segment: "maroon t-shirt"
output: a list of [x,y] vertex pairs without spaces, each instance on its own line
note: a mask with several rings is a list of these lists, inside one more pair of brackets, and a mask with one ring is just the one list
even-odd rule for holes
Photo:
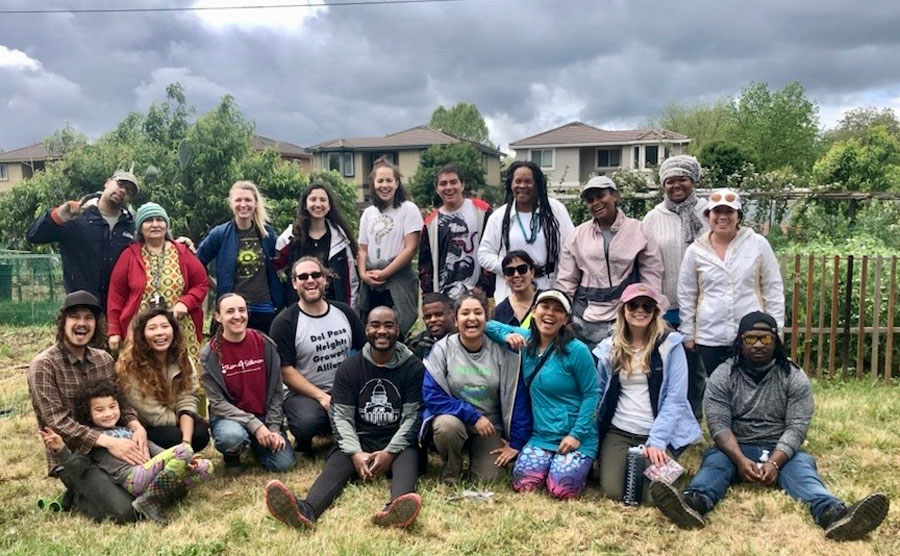
[[265,353],[264,339],[256,330],[248,329],[245,338],[240,342],[236,343],[230,342],[221,337],[221,352],[220,363],[224,380],[228,391],[235,400],[235,405],[240,409],[260,417],[266,415],[266,394],[267,394]]

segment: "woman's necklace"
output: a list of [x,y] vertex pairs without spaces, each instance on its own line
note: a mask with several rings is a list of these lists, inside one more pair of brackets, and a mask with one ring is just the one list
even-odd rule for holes
[[537,239],[541,226],[536,210],[533,212],[530,224],[531,235],[526,234],[525,229],[520,217],[518,209],[516,209],[516,219],[520,228],[523,237],[524,237],[527,244],[533,244]]

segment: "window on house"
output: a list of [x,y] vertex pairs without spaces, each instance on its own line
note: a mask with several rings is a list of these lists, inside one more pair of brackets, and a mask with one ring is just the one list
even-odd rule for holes
[[489,165],[489,158],[487,154],[486,153],[482,153],[482,164],[484,169],[487,170]]
[[343,152],[341,153],[327,153],[326,166],[328,170],[332,170],[340,172],[345,177],[352,177],[355,175],[354,166],[354,152]]
[[636,146],[634,147],[633,148],[633,167],[634,169],[638,169],[640,160],[639,159],[640,151],[640,147]]
[[621,149],[598,149],[597,154],[597,168],[604,168],[619,167],[621,164]]
[[7,164],[0,164],[0,180],[8,180],[8,171]]
[[671,151],[669,147],[665,147],[664,152],[664,156],[663,160],[667,159],[671,157]]
[[546,149],[542,150],[530,150],[530,159],[541,168],[553,168],[553,149]]
[[645,167],[654,166],[658,164],[659,147],[655,145],[649,145],[645,147]]

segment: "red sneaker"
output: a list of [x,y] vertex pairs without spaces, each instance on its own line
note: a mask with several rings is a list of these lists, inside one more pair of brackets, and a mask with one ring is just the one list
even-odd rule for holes
[[297,499],[290,489],[278,480],[272,480],[265,486],[265,498],[267,507],[270,514],[277,519],[289,526],[299,529],[309,529],[314,527],[315,523],[315,517],[310,515],[306,515],[301,510]]
[[383,527],[405,528],[411,525],[415,520],[422,506],[422,497],[416,493],[408,493],[397,497],[393,500],[382,510],[376,513],[372,518],[372,522],[376,525]]

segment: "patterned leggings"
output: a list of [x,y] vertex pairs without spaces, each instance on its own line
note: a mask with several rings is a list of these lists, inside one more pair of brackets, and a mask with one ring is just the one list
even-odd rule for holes
[[212,477],[212,466],[210,460],[202,459],[198,460],[193,470],[189,465],[194,453],[190,445],[179,444],[158,454],[142,465],[134,466],[124,486],[132,494],[139,495],[146,491],[155,480],[167,480],[171,482],[181,482],[188,490]]
[[576,497],[582,493],[585,488],[588,475],[591,469],[593,459],[578,451],[571,452],[565,455],[535,447],[529,444],[525,446],[515,462],[512,479],[513,483],[513,489],[518,492],[523,492],[539,490],[545,484],[550,495],[558,499],[567,499]]

